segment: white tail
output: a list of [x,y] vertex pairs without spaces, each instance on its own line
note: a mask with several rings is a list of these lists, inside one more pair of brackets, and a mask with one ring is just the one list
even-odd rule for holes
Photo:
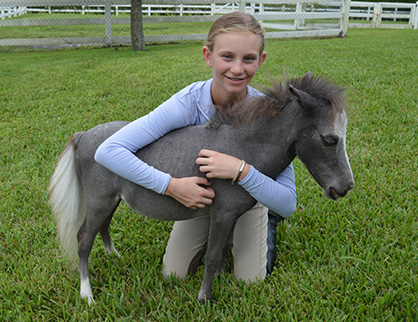
[[50,201],[55,218],[59,237],[63,248],[71,260],[75,260],[77,256],[78,245],[77,240],[77,234],[86,216],[86,202],[82,187],[75,167],[75,154],[76,140],[80,132],[73,135],[62,152],[50,182],[49,189]]

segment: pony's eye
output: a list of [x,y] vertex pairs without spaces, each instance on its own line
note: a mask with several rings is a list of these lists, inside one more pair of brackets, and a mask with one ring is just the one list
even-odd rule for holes
[[338,136],[334,135],[321,135],[322,142],[327,146],[332,146],[337,144],[339,139]]

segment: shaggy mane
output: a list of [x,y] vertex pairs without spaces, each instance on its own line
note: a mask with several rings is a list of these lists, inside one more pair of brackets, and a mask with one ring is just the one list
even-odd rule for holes
[[272,82],[272,86],[264,88],[261,91],[264,95],[252,97],[240,102],[231,105],[226,108],[218,108],[216,113],[207,125],[211,127],[216,127],[222,124],[245,125],[262,118],[270,118],[276,116],[285,105],[292,99],[292,95],[289,90],[289,85],[293,86],[297,89],[305,92],[318,99],[329,101],[331,106],[330,113],[334,114],[343,111],[346,105],[345,99],[343,95],[345,89],[337,85],[327,78],[321,77],[306,77],[293,79],[283,82]]

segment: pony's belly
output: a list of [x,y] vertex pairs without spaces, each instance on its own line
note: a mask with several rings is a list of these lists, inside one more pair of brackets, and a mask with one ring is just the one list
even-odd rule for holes
[[164,195],[160,195],[144,188],[139,187],[132,193],[122,193],[120,198],[127,203],[130,208],[139,214],[153,219],[169,221],[177,221],[191,219],[200,216],[209,214],[209,206],[202,209],[194,210],[187,208],[172,198]]

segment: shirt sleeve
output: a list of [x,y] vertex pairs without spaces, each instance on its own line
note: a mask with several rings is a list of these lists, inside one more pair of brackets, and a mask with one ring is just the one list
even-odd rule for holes
[[244,179],[239,182],[239,183],[251,196],[274,212],[285,218],[289,217],[296,209],[297,198],[294,174],[293,164],[291,164],[274,180],[258,171],[252,165],[250,171]]
[[107,139],[100,145],[95,154],[95,161],[120,176],[130,181],[161,194],[165,193],[167,187],[171,178],[169,174],[160,171],[142,161],[134,155],[138,150],[153,142],[172,130],[190,125],[192,125],[195,117],[189,104],[178,98],[177,94],[148,114],[130,123],[115,133]]

